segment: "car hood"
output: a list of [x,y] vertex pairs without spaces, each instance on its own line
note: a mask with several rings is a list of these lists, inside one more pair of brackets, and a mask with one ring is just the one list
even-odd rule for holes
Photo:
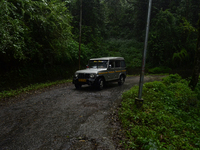
[[86,74],[96,73],[97,75],[98,72],[108,70],[105,68],[87,68],[89,69],[79,70],[75,72],[78,73],[88,73]]

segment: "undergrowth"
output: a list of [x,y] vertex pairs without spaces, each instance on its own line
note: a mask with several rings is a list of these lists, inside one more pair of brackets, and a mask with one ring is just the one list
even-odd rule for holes
[[124,93],[123,92],[123,97],[122,106],[119,112],[119,116],[123,126],[126,136],[126,140],[122,142],[126,149],[188,149],[200,149],[200,108],[198,96],[200,90],[192,91],[188,86],[188,81],[184,80],[178,75],[170,75],[166,77],[161,81],[157,81],[145,83],[143,87],[143,95],[144,103],[141,108],[137,108],[135,104],[135,97],[137,97],[138,91],[138,86],[133,87],[132,89]]
[[162,67],[157,67],[149,69],[148,70],[149,73],[152,74],[157,74],[164,73],[168,73],[172,70],[171,69],[167,67],[161,66]]
[[6,98],[15,96],[25,92],[29,92],[29,91],[41,89],[55,85],[60,84],[71,82],[73,81],[71,80],[57,80],[59,81],[51,82],[43,83],[30,85],[24,88],[19,88],[15,90],[11,90],[5,91],[0,92],[0,99],[3,98],[5,98],[6,96]]

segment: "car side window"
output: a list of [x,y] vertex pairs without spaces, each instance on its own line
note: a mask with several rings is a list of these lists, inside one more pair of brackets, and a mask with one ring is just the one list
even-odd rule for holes
[[121,67],[126,67],[125,61],[123,59],[121,62]]
[[109,61],[109,67],[111,64],[111,68],[114,68],[114,61],[110,60],[112,61]]
[[115,63],[115,67],[118,67],[119,69],[120,65],[120,60],[116,60]]

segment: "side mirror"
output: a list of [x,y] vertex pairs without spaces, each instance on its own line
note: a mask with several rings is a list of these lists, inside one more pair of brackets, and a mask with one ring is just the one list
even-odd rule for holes
[[111,69],[112,65],[111,64],[107,67],[110,69]]

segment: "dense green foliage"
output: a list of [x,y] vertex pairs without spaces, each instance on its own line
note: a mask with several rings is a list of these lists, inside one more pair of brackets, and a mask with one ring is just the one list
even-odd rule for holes
[[143,91],[143,95],[144,103],[142,108],[138,109],[135,104],[135,97],[137,97],[138,91],[138,86],[133,87],[132,89],[128,91],[123,94],[123,100],[119,115],[126,135],[126,140],[122,141],[126,149],[130,148],[153,149],[196,149],[200,148],[200,105],[198,99],[200,95],[199,91],[200,87],[198,83],[198,85],[195,92],[191,90],[188,86],[188,81],[182,79],[179,75],[175,74],[165,78],[161,81],[157,81],[144,84]]
[[33,1],[29,0],[27,1],[19,0],[15,1],[9,0],[2,0],[0,5],[1,9],[0,13],[1,19],[0,17],[1,23],[0,27],[1,35],[1,46],[0,50],[1,54],[1,60],[3,59],[7,64],[12,63],[12,61],[19,62],[19,61],[37,63],[53,63],[54,61],[58,61],[65,57],[69,56],[69,54],[66,50],[68,42],[71,38],[71,31],[70,20],[71,16],[66,8],[64,3],[58,0],[56,1]]
[[196,29],[182,16],[176,16],[168,10],[162,11],[164,10],[160,10],[152,21],[152,24],[154,24],[150,33],[149,47],[150,51],[148,52],[150,64],[153,66],[156,66],[156,64],[165,65],[172,68],[177,67],[188,67],[192,65],[194,57],[196,44],[197,34]]
[[[79,32],[80,10],[80,0],[1,0],[0,5],[0,91],[5,89],[18,87],[33,83],[70,77],[78,67],[79,51]],[[143,48],[148,4],[148,0],[84,0],[82,4],[82,34],[81,39],[82,43],[81,48],[81,68],[84,68],[89,58],[93,57],[116,56],[122,56],[126,58],[127,69],[129,73],[140,73],[136,70],[141,66],[141,61]],[[178,68],[192,68],[195,54],[195,49],[197,38],[197,24],[200,2],[195,0],[186,0],[166,1],[154,0],[152,4],[151,19],[148,48],[147,63],[147,68],[164,67],[173,69]],[[10,84],[14,81],[12,87]],[[44,77],[41,81],[40,77]]]
[[197,28],[198,32],[197,44],[196,46],[195,57],[193,71],[191,80],[189,84],[189,87],[193,90],[195,90],[195,88],[198,83],[199,76],[200,66],[200,17],[199,15],[198,26]]
[[[50,1],[14,0],[2,0],[0,3],[0,21],[1,19],[0,28],[0,70],[1,68],[0,77],[0,84],[1,90],[6,89],[9,87],[14,88],[22,86],[27,84],[39,82],[48,80],[53,78],[57,78],[63,76],[58,74],[66,65],[62,66],[60,62],[66,63],[70,61],[70,51],[67,50],[69,43],[72,39],[70,20],[71,20],[71,16],[69,12],[65,6],[67,2],[63,2],[59,0],[54,1]],[[47,77],[52,73],[52,77]]]
[[168,73],[172,70],[170,68],[162,66],[163,67],[157,67],[149,69],[148,72],[152,74],[157,74],[164,73]]

